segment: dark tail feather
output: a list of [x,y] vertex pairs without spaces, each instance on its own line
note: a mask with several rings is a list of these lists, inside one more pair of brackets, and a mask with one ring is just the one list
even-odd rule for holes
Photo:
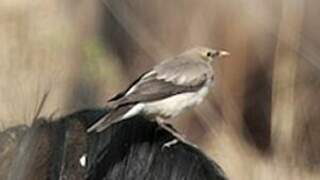
[[110,126],[123,120],[122,117],[125,113],[129,111],[133,106],[134,105],[129,105],[125,106],[119,107],[110,111],[107,115],[103,117],[87,129],[87,133],[94,132],[92,131],[100,132],[104,130]]

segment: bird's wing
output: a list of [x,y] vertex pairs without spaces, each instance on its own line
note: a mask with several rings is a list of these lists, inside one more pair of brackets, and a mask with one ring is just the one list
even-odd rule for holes
[[154,101],[162,99],[178,94],[188,92],[193,92],[198,90],[206,84],[208,78],[211,78],[211,72],[208,67],[202,64],[195,63],[194,61],[186,60],[175,60],[173,61],[167,61],[157,66],[152,70],[142,75],[123,92],[117,95],[110,100],[116,107],[125,105],[130,104],[135,104],[141,102],[147,102]]
[[146,72],[141,75],[134,81],[124,90],[115,95],[108,100],[108,102],[116,101],[117,100],[125,96],[133,87],[137,85],[138,82],[139,84],[139,81],[147,75],[150,71],[148,71]]
[[196,86],[209,78],[212,78],[213,74],[212,68],[206,63],[201,60],[197,59],[184,57],[179,57],[179,55],[175,60],[171,60],[165,61],[158,65],[154,67],[154,70],[157,74],[157,78],[160,79],[164,80],[168,82],[172,82],[173,84],[185,86]]
[[96,132],[100,132],[107,128],[108,127],[113,124],[115,124],[121,121],[122,120],[122,116],[127,113],[130,109],[134,107],[134,105],[128,105],[126,106],[122,106],[115,109],[111,111],[105,116],[100,119],[87,129],[88,134],[89,133],[94,131]]
[[112,110],[110,114],[104,117],[88,129],[87,132],[97,131],[98,132],[102,131],[110,125],[121,121],[124,114],[134,108],[136,104],[143,102],[149,102],[163,99],[177,94],[189,92],[194,92],[202,88],[212,77],[212,72],[210,68],[200,63],[200,65],[194,61],[184,60],[178,60],[181,62],[176,64],[176,60],[171,62],[167,61],[155,67],[150,71],[143,74],[124,91],[118,94],[109,100],[110,106]]

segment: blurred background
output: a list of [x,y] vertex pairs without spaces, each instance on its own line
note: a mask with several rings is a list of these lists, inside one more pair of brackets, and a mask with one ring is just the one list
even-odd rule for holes
[[193,142],[200,146],[207,154],[221,165],[230,179],[246,180],[293,179],[320,179],[320,155],[320,35],[319,31],[320,1],[310,0],[233,0],[229,1],[217,0],[183,0],[179,1],[145,0],[101,0],[88,1],[36,0],[31,2],[26,0],[0,0],[0,131],[16,125],[32,123],[44,93],[50,92],[40,115],[47,117],[58,117],[85,108],[100,107],[104,105],[109,97],[125,87],[140,74],[162,60],[197,45],[228,50],[232,55],[219,62],[215,68],[217,81],[205,102],[191,112],[186,112],[175,121],[174,125]]

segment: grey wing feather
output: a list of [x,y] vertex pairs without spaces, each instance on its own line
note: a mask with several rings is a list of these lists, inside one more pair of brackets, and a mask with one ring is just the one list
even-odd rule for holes
[[121,121],[122,119],[121,117],[133,107],[133,105],[129,105],[127,106],[123,106],[113,110],[108,113],[110,114],[108,114],[101,119],[99,120],[95,123],[89,128],[87,130],[88,133],[93,132],[93,131],[100,132],[102,131],[111,125]]
[[156,65],[154,69],[157,73],[157,78],[160,79],[171,82],[178,85],[191,86],[195,86],[201,83],[203,81],[208,79],[206,78],[210,78],[213,76],[213,72],[211,67],[206,63],[201,60],[192,58],[185,57],[181,57],[177,56],[175,60],[169,60],[165,61],[157,66]]
[[150,78],[144,80],[144,82],[138,85],[133,92],[127,95],[123,95],[117,99],[115,98],[110,103],[113,104],[108,106],[113,108],[110,113],[101,119],[87,130],[88,133],[93,131],[100,132],[102,131],[111,125],[119,122],[123,120],[122,116],[138,103],[141,102],[148,102],[166,98],[171,96],[177,94],[185,92],[192,92],[199,89],[204,85],[205,81],[202,82],[196,86],[186,86],[176,85],[170,82],[167,82],[163,80],[159,80],[154,77],[153,78],[149,77]]
[[[191,58],[181,57],[178,56],[174,59],[167,60],[156,66],[150,71],[145,72],[126,89],[109,100],[109,102],[120,101],[124,102],[123,98],[124,99],[131,99],[132,101],[136,101],[140,99],[142,101],[150,101],[159,99],[173,95],[179,93],[194,91],[203,86],[206,81],[213,76],[212,69],[205,63],[200,60]],[[137,96],[141,96],[142,95],[146,96],[138,98]]]
[[191,59],[182,59],[178,60],[171,61],[167,61],[157,66],[151,71],[145,73],[141,76],[124,91],[113,98],[109,101],[110,107],[114,108],[111,113],[100,120],[98,122],[88,129],[88,132],[95,131],[102,131],[110,125],[115,123],[121,121],[120,115],[124,115],[128,111],[136,104],[142,102],[149,102],[159,100],[178,94],[188,92],[193,92],[198,90],[204,86],[212,75],[212,71],[206,64],[200,63]]
[[185,58],[180,58],[176,57],[179,59],[165,61],[159,65],[155,66],[153,70],[146,73],[135,83],[130,87],[122,97],[117,99],[113,102],[116,106],[120,106],[126,104],[130,104],[140,102],[148,102],[157,100],[172,96],[180,93],[196,91],[202,87],[213,77],[213,73],[211,68],[206,63],[202,63],[201,60],[197,60]]
[[168,82],[162,79],[153,78],[148,80],[147,80],[136,87],[135,90],[119,99],[112,102],[113,106],[113,107],[117,107],[130,104],[135,104],[141,102],[149,102],[163,99],[177,94],[189,92],[193,92],[198,90],[204,86],[206,82],[205,78],[203,78],[203,80],[198,82],[198,84],[192,85],[178,85],[171,82]]

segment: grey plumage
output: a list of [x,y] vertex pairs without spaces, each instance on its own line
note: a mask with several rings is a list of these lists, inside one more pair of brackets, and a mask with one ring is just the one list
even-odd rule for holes
[[[170,59],[164,61],[149,71],[143,74],[124,91],[118,94],[109,100],[107,106],[111,108],[111,112],[92,126],[86,131],[90,132],[95,131],[100,132],[109,126],[113,124],[133,116],[139,113],[167,118],[175,115],[187,107],[192,106],[200,102],[205,95],[209,86],[213,79],[214,75],[210,63],[213,59],[219,56],[226,55],[228,54],[224,51],[219,51],[203,47],[197,47]],[[181,107],[169,106],[175,103],[180,100]]]

